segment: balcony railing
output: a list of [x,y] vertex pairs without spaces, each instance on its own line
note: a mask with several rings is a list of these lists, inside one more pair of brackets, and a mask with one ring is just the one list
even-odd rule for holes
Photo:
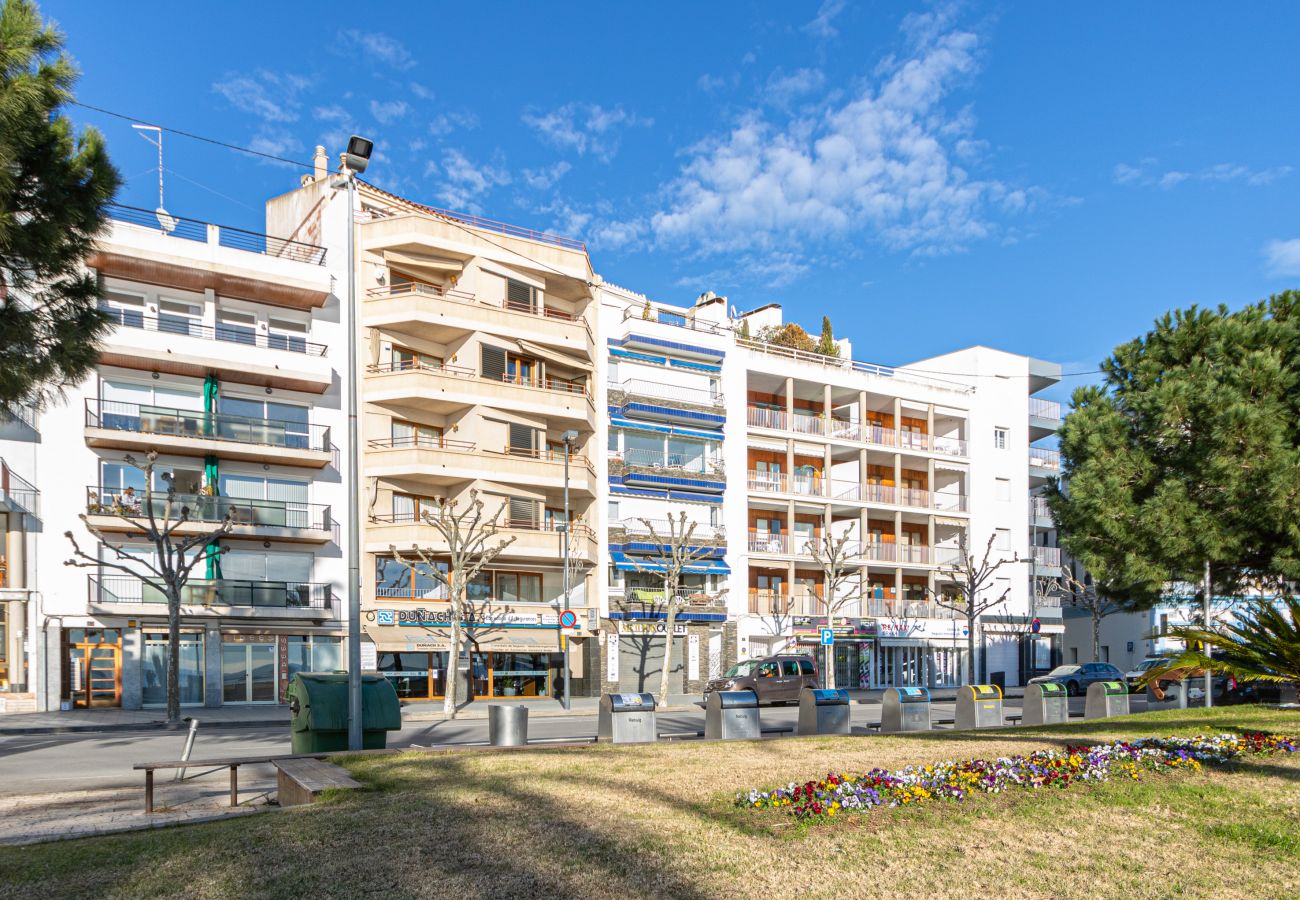
[[791,615],[810,616],[825,615],[826,611],[825,604],[821,598],[819,592],[804,590],[791,591],[750,588],[749,593],[749,613],[761,615]]
[[[647,517],[645,522],[635,518],[629,518],[610,523],[610,529],[620,529],[630,536],[652,537],[650,526],[653,526],[654,532],[662,539],[673,533],[676,528],[680,533],[680,523]],[[704,523],[693,523],[688,520],[686,524],[688,529],[694,525],[690,533],[692,542],[699,541],[708,541],[713,542],[725,540],[725,530],[723,526]]]
[[238,344],[264,349],[282,350],[312,356],[324,356],[327,345],[307,341],[299,336],[260,332],[250,327],[220,324],[214,327],[205,325],[189,317],[164,314],[148,315],[142,310],[121,308],[101,305],[100,310],[119,326],[156,332]]
[[674,401],[700,407],[714,407],[726,405],[724,397],[719,393],[704,389],[667,384],[641,379],[628,379],[621,382],[609,382],[606,388],[611,392],[621,392],[625,394],[663,400]]
[[950,555],[947,548],[934,548],[929,545],[879,541],[867,541],[862,544],[862,554],[868,560],[874,562],[895,562],[905,564],[927,565],[935,564],[942,559],[946,560]]
[[786,410],[750,406],[746,408],[748,427],[791,432],[802,435],[828,436],[838,440],[866,443],[910,451],[939,453],[950,456],[963,457],[968,456],[968,443],[963,439],[888,428],[870,422],[863,424],[817,413],[796,410],[792,414]]
[[14,472],[3,459],[0,459],[0,492],[12,503],[33,514],[39,514],[39,502],[40,492],[34,485]]
[[973,392],[974,388],[957,382],[949,381],[890,367],[794,349],[759,340],[736,337],[736,344],[759,354],[778,356],[826,368],[833,368],[851,371],[967,394]]
[[748,535],[748,548],[750,553],[782,554],[787,555],[790,551],[790,535],[783,533],[773,533],[750,531]]
[[1033,560],[1038,565],[1053,567],[1059,567],[1061,563],[1061,557],[1060,548],[1052,547],[1036,546],[1032,548],[1033,552]]
[[1062,417],[1062,408],[1060,403],[1035,397],[1029,397],[1029,416],[1060,421]]
[[1061,466],[1061,457],[1059,451],[1031,446],[1029,450],[1029,461],[1032,466],[1048,469],[1059,470]]
[[1051,519],[1051,510],[1047,500],[1041,497],[1032,497],[1030,500],[1031,505],[1030,514],[1031,518],[1036,519]]
[[[496,379],[487,377],[472,369],[447,365],[425,363],[417,361],[406,360],[385,362],[367,366],[367,372],[373,374],[383,374],[396,372],[419,371],[435,374],[453,376],[471,380],[480,380],[495,384]],[[585,382],[572,382],[555,378],[524,377],[506,373],[500,377],[500,382],[515,385],[573,395],[587,396],[587,387]]]
[[[218,523],[229,517],[235,525],[320,530],[329,530],[332,526],[329,506],[289,501],[246,499],[229,497],[178,493],[172,497],[169,522],[175,522],[185,508],[189,522]],[[130,493],[115,487],[92,485],[86,488],[86,512],[91,515],[114,515],[145,519],[151,512],[161,525],[168,514],[168,499],[165,491],[155,492],[147,497],[143,490]]]
[[[265,581],[190,579],[182,590],[181,603],[186,606],[216,606],[327,610],[332,606],[331,585],[322,583]],[[89,583],[91,602],[102,604],[166,604],[166,597],[163,592],[139,578],[123,575],[90,576]]]
[[684,454],[647,450],[627,449],[612,457],[628,467],[645,468],[689,474],[712,474],[721,475],[723,471],[721,462],[709,460],[701,456],[688,456]]
[[[502,532],[519,531],[537,533],[560,534],[564,531],[563,522],[540,522],[533,520],[504,518],[496,523],[497,531]],[[368,518],[372,524],[424,524],[423,514],[413,510],[397,513],[373,514]],[[595,539],[594,531],[584,522],[574,521],[571,534],[576,539]]]
[[916,619],[937,619],[950,620],[958,618],[957,613],[930,600],[897,600],[887,596],[864,598],[861,602],[861,615],[869,617],[884,618],[904,621]]
[[555,308],[514,302],[504,298],[490,299],[481,297],[471,292],[453,289],[445,289],[432,285],[410,282],[372,288],[367,291],[368,298],[377,299],[415,295],[425,296],[473,307],[488,307],[548,319],[580,324],[589,329],[585,320],[570,312]]
[[623,315],[623,322],[637,319],[698,332],[721,335],[734,333],[730,324],[722,324],[699,320],[694,316],[684,312],[657,307],[652,304],[648,307],[644,304],[625,307]]
[[472,442],[447,439],[440,436],[410,435],[401,437],[393,437],[368,440],[368,446],[372,449],[380,450],[389,449],[417,449],[444,450],[458,452],[474,452],[476,445]]
[[[665,606],[667,595],[666,589],[656,587],[652,588],[630,587],[623,590],[614,589],[607,595],[610,601],[628,605],[640,605],[652,608]],[[679,604],[687,606],[716,606],[725,604],[717,594],[701,591],[691,591],[687,590],[675,595]]]
[[844,481],[830,481],[819,475],[789,475],[782,473],[750,470],[747,474],[747,490],[758,493],[788,493],[841,500],[896,505],[953,512],[967,511],[968,496],[947,491],[937,491]]
[[111,203],[108,208],[109,216],[114,220],[158,231],[170,237],[205,243],[215,243],[224,247],[323,266],[326,258],[326,250],[322,247],[227,226],[219,226],[189,218],[165,215],[165,229],[158,213],[144,209]]
[[162,407],[124,402],[86,399],[85,426],[107,430],[230,442],[315,451],[329,451],[329,427],[285,421]]
[[[436,218],[458,221],[476,229],[493,232],[512,237],[517,237],[580,252],[586,253],[586,243],[576,239],[502,222],[487,219],[470,214],[457,212],[405,201],[411,205]],[[387,209],[369,208],[366,213],[373,219],[383,219],[409,212],[405,209]]]

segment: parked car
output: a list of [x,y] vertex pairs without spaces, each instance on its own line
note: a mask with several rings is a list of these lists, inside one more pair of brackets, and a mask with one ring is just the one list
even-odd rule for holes
[[1157,657],[1148,657],[1140,662],[1132,669],[1124,673],[1124,678],[1129,687],[1130,693],[1134,693],[1145,689],[1141,682],[1147,671],[1156,666],[1167,662],[1167,658]]
[[1062,665],[1054,669],[1046,675],[1030,679],[1028,683],[1055,683],[1064,685],[1069,696],[1076,696],[1086,693],[1088,686],[1095,682],[1114,681],[1125,681],[1125,675],[1115,666],[1109,663],[1093,662],[1080,665]]
[[710,694],[716,691],[745,690],[753,691],[757,696],[760,705],[798,701],[800,693],[804,688],[818,688],[817,668],[812,658],[803,655],[781,654],[739,663],[727,671],[723,677],[707,682],[704,692],[704,702],[708,701]]

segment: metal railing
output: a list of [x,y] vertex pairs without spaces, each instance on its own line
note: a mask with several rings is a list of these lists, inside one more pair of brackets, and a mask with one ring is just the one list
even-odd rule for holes
[[826,611],[825,604],[818,593],[805,590],[788,591],[784,590],[758,589],[750,588],[749,593],[749,613],[761,615],[798,615],[811,616],[824,615]]
[[963,494],[856,482],[828,480],[819,475],[788,475],[784,473],[751,471],[747,472],[747,490],[759,493],[789,493],[840,500],[886,504],[953,512],[967,511],[968,497]]
[[1053,547],[1033,546],[1033,559],[1036,564],[1046,566],[1055,567],[1059,567],[1061,563],[1061,555],[1060,548]]
[[471,292],[414,282],[408,282],[399,284],[375,287],[367,291],[367,298],[378,299],[405,296],[414,294],[457,303],[474,307],[481,306],[548,319],[552,319],[585,326],[590,334],[590,328],[585,319],[568,311],[542,305],[526,304],[511,301],[507,298],[485,299]]
[[368,441],[368,446],[372,449],[416,449],[445,450],[457,452],[471,452],[475,450],[476,445],[472,442],[447,439],[442,437],[415,435],[373,439]]
[[621,382],[608,382],[607,389],[612,392],[620,392],[629,395],[647,397],[659,400],[677,401],[695,406],[712,407],[725,405],[725,398],[719,393],[704,389],[667,384],[641,379],[628,379]]
[[624,450],[617,454],[612,455],[610,459],[621,461],[625,466],[651,469],[696,475],[712,475],[723,477],[722,464],[718,461],[711,461],[704,457],[689,457],[684,454],[659,451],[633,449]]
[[[646,523],[653,527],[655,532],[662,539],[673,533],[673,529],[679,527],[679,523],[667,520],[647,517],[645,522],[635,518],[622,519],[611,523],[611,529],[621,529],[629,535],[651,537],[651,530]],[[690,533],[692,541],[725,541],[726,534],[724,526],[688,521],[687,528],[694,524],[694,528]]]
[[736,344],[757,353],[782,357],[823,367],[845,370],[967,394],[973,392],[974,388],[963,384],[914,373],[900,369],[794,349],[758,340],[736,337]]
[[734,330],[730,324],[723,324],[699,320],[692,314],[662,307],[648,301],[644,304],[625,307],[623,315],[623,322],[634,319],[675,327],[697,332],[719,335],[731,335]]
[[200,339],[235,343],[258,348],[282,350],[312,356],[324,356],[327,345],[309,342],[296,336],[261,332],[249,327],[220,324],[214,327],[205,325],[190,317],[166,314],[148,315],[142,310],[120,308],[101,303],[100,310],[108,315],[118,326],[162,333],[195,337]]
[[752,531],[748,532],[748,549],[750,553],[788,554],[790,546],[790,535],[783,533],[774,533]]
[[39,503],[40,493],[36,486],[20,476],[10,468],[6,461],[0,458],[0,492],[13,503],[25,510],[35,515],[39,515]]
[[803,435],[828,436],[837,440],[865,443],[911,451],[939,453],[950,456],[964,457],[968,455],[968,443],[965,439],[905,431],[868,422],[864,424],[821,414],[796,411],[791,415],[788,411],[759,407],[747,406],[747,423],[748,427],[791,432]]
[[325,265],[326,248],[227,226],[219,226],[199,220],[169,215],[161,222],[159,214],[153,211],[119,204],[108,204],[108,214],[112,219],[128,224],[151,229],[171,237],[205,243],[211,242],[227,248],[240,250],[317,265]]
[[1029,461],[1031,465],[1049,469],[1059,470],[1061,466],[1061,459],[1060,452],[1056,450],[1033,447],[1028,447],[1029,453]]
[[[215,606],[328,610],[333,603],[330,584],[309,582],[190,579],[181,592],[181,605],[209,607]],[[89,576],[90,602],[101,604],[166,604],[166,596],[162,591],[139,578],[123,575]]]
[[1029,415],[1039,418],[1062,420],[1062,408],[1060,403],[1035,397],[1029,397]]
[[417,359],[393,360],[367,365],[367,373],[384,373],[418,371],[456,376],[468,378],[480,378],[479,373],[475,369],[450,365],[430,363]]
[[[367,372],[371,374],[383,374],[418,371],[434,374],[451,376],[490,383],[497,383],[496,379],[483,376],[475,369],[439,364],[430,364],[417,361],[392,361],[367,365]],[[533,377],[529,378],[505,373],[499,378],[501,383],[580,396],[589,396],[585,382],[578,383],[550,378]]]
[[1031,505],[1030,512],[1031,519],[1051,519],[1051,510],[1047,500],[1041,497],[1033,497],[1029,500]]
[[[543,522],[526,519],[513,519],[506,517],[494,523],[498,531],[517,531],[553,534],[562,534],[564,529],[562,522],[547,521]],[[371,514],[368,519],[371,523],[380,525],[393,524],[424,524],[423,514],[413,510],[408,512],[380,514]],[[594,531],[584,522],[574,521],[571,533],[575,539],[595,539]]]
[[[586,253],[587,249],[585,243],[577,239],[487,219],[471,214],[450,211],[409,201],[405,201],[419,210],[439,218],[454,220],[474,228],[513,237],[518,237],[567,249],[575,250]],[[382,209],[373,208],[368,211],[373,219],[383,219],[397,216],[406,213],[404,209]]]
[[[178,494],[172,496],[169,523],[176,521],[184,508],[189,522],[218,523],[229,517],[235,525],[320,530],[331,530],[332,522],[328,505],[289,501],[249,499],[199,494]],[[100,514],[144,518],[151,512],[161,526],[168,514],[168,498],[165,491],[157,491],[147,497],[145,492],[91,484],[86,490],[86,512],[91,515]]]
[[117,431],[220,441],[314,451],[329,451],[329,427],[279,420],[265,419],[197,410],[187,410],[124,402],[86,399],[85,426]]
[[930,600],[898,600],[888,597],[868,597],[861,601],[862,615],[870,617],[887,618],[899,621],[918,619],[935,619],[950,620],[958,618],[957,613]]

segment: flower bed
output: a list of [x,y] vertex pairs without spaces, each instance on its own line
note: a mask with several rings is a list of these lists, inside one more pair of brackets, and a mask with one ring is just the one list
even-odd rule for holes
[[877,768],[860,775],[830,773],[823,780],[766,791],[753,790],[737,794],[736,805],[749,809],[782,809],[801,819],[827,819],[843,813],[863,813],[877,807],[897,807],[942,800],[959,801],[975,793],[1001,793],[1009,789],[1065,788],[1076,782],[1096,783],[1117,777],[1137,780],[1143,772],[1161,773],[1176,770],[1199,770],[1204,764],[1221,765],[1238,758],[1300,751],[1300,739],[1259,733],[1182,738],[1148,738],[1091,746],[1072,746],[1062,750],[1042,750],[1026,755],[983,760],[946,761],[931,765],[909,766],[892,773]]

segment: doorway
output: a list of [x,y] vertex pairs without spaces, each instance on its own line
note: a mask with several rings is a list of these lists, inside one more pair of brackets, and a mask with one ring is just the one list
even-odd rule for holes
[[69,696],[75,708],[112,707],[121,706],[121,632],[116,629],[68,629],[67,634],[67,651]]
[[223,703],[232,704],[261,703],[272,703],[276,701],[277,675],[276,644],[272,642],[244,643],[222,643],[222,669]]

